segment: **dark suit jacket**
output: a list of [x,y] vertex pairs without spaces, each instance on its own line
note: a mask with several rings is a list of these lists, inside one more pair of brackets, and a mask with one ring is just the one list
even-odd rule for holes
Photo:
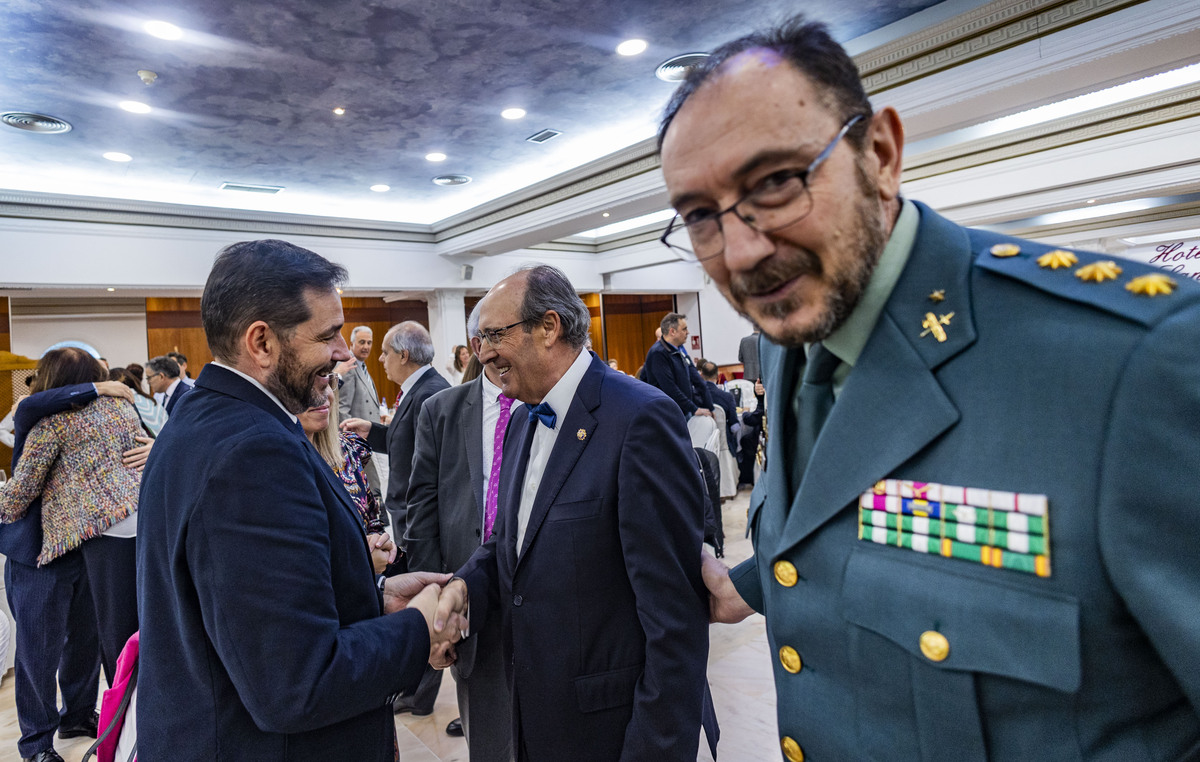
[[180,377],[180,383],[176,386],[175,390],[165,404],[165,409],[168,415],[171,415],[175,408],[184,396],[192,391],[194,387],[185,383],[182,377]]
[[678,349],[663,340],[658,340],[648,351],[645,363],[645,381],[661,390],[676,403],[685,415],[691,415],[700,407],[711,408],[712,402],[705,384],[692,363],[685,359]]
[[373,422],[367,441],[374,451],[388,453],[389,475],[385,505],[390,517],[394,538],[403,547],[403,537],[407,524],[407,495],[415,441],[415,433],[419,413],[424,402],[436,393],[451,386],[434,368],[430,367],[402,397],[388,426]]
[[761,370],[759,356],[759,345],[760,333],[753,333],[742,338],[739,344],[738,359],[743,365],[743,378],[752,383],[761,378]]
[[489,616],[502,616],[514,699],[514,743],[536,762],[577,759],[612,760],[696,760],[708,648],[706,595],[698,565],[703,525],[703,488],[686,429],[674,403],[656,390],[610,368],[593,356],[569,409],[558,416],[561,429],[534,502],[520,559],[516,555],[517,514],[532,435],[528,421],[515,418],[510,425],[501,478],[501,512],[496,533],[459,572],[469,586],[472,629]]
[[[1055,269],[1038,261],[1053,247],[960,228],[918,204],[921,222],[911,257],[819,435],[798,494],[786,488],[784,420],[803,353],[762,343],[770,428],[768,467],[750,504],[755,557],[733,575],[744,598],[765,614],[771,643],[795,647],[804,668],[792,675],[774,658],[779,733],[794,738],[811,759],[1186,759],[1200,752],[1200,573],[1194,542],[1200,535],[1200,438],[1195,434],[1200,415],[1200,287],[1182,279],[1173,294],[1148,297],[1125,289],[1133,278],[1163,271],[1122,260],[1118,279],[1089,283],[1074,273],[1108,256],[1077,252],[1077,265]],[[1007,492],[1045,495],[1048,501],[1049,577],[869,541],[874,531],[859,539],[859,496],[884,478]],[[920,335],[925,313],[955,314],[945,327],[947,341]],[[928,658],[920,644],[934,632],[945,638],[949,650]],[[990,251],[998,243],[1016,244],[1020,253],[1001,258]],[[778,561],[796,568],[777,581]],[[933,291],[944,290],[945,301],[930,301]]]
[[424,620],[416,610],[383,616],[359,514],[341,482],[278,405],[242,377],[211,363],[204,368],[186,405],[180,407],[155,443],[142,479],[137,546],[138,597],[141,638],[138,715],[139,727],[155,730],[139,734],[139,757],[148,760],[392,760],[394,728],[389,694],[415,687],[426,665],[430,640]]
[[[97,395],[93,384],[88,383],[46,390],[30,396],[20,404],[14,417],[14,441],[12,465],[15,469],[23,452],[25,439],[32,428],[41,418],[92,402]],[[42,527],[42,500],[40,496],[31,502],[24,517],[11,524],[0,524],[0,554],[29,566],[36,566],[43,542]]]

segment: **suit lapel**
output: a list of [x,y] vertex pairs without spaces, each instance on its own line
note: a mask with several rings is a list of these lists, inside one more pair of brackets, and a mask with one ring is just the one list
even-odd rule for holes
[[531,511],[518,564],[530,547],[551,506],[592,438],[597,423],[591,412],[599,405],[599,392],[605,366],[594,357],[580,382],[567,413],[558,423],[560,429],[544,471]]
[[[770,555],[777,555],[793,547],[853,501],[859,494],[900,466],[957,422],[961,414],[937,381],[935,369],[976,341],[969,291],[971,261],[965,232],[921,206],[921,225],[910,258],[865,347],[838,398],[818,438],[799,492],[793,496],[785,518],[773,515],[767,525],[782,526],[777,543]],[[933,335],[921,336],[923,318],[927,312],[955,315],[946,329],[947,341],[939,343]],[[789,411],[793,386],[771,395],[775,411]],[[794,380],[797,350],[786,352],[781,378]],[[786,489],[786,469],[773,468],[768,490]],[[929,295],[936,290],[945,291],[945,302],[931,302]],[[783,442],[772,442],[772,457],[782,458]],[[786,375],[790,361],[794,375]],[[781,508],[787,501],[775,502]]]
[[483,480],[485,476],[482,471],[482,448],[491,445],[482,441],[483,426],[482,422],[483,406],[482,394],[484,389],[481,377],[473,382],[472,390],[467,394],[463,407],[465,424],[462,434],[462,442],[473,494],[475,498],[475,504],[479,510],[480,529],[483,525],[484,501]]

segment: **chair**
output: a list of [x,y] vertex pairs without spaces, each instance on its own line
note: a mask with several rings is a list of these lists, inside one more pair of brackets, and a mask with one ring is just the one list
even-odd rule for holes
[[720,479],[720,495],[722,499],[735,497],[737,493],[738,465],[735,457],[729,447],[728,437],[723,434],[727,431],[726,413],[725,409],[714,405],[713,414],[717,429],[722,435],[718,437],[718,452]]

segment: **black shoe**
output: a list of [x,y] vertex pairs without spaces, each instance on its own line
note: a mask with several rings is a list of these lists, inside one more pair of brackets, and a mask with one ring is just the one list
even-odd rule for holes
[[402,698],[397,700],[393,705],[394,714],[410,713],[416,717],[422,717],[432,715],[433,708],[426,708],[416,707],[406,698]]
[[[79,737],[89,737],[93,739],[97,737],[98,723],[99,718],[98,713],[94,712],[89,718],[80,724],[68,727],[64,726],[60,726],[58,734],[61,739],[67,739]],[[49,759],[53,760],[53,756]]]
[[22,758],[23,762],[65,762],[61,756],[53,748],[49,748],[40,752],[29,758]]
[[461,718],[456,718],[449,723],[446,728],[446,735],[453,737],[463,737],[464,733]]

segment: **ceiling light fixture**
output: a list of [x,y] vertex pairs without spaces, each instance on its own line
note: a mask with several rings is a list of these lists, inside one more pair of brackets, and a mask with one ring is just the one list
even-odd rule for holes
[[390,191],[390,186],[385,184],[376,184],[369,187],[372,192],[382,193]]
[[655,76],[662,81],[671,82],[679,82],[686,78],[689,71],[694,67],[701,64],[709,57],[709,53],[699,52],[692,52],[675,56],[661,63],[655,70]]
[[444,161],[447,157],[444,153],[438,152],[433,152],[426,154],[425,159],[431,162],[439,162]]
[[346,114],[346,108],[338,106],[340,107],[336,107],[332,110],[333,114],[340,116]]
[[647,44],[644,40],[638,39],[630,39],[619,44],[616,49],[617,53],[622,56],[633,56],[643,53],[647,48]]
[[148,21],[143,26],[144,31],[151,35],[163,40],[177,40],[181,38],[183,33],[181,29],[177,26],[168,22],[162,21]]
[[27,112],[6,112],[0,115],[0,123],[16,129],[32,132],[58,134],[69,132],[73,127],[64,120],[51,116]]
[[109,287],[105,289],[108,292],[115,292],[115,288],[111,287]]
[[150,86],[154,84],[158,76],[157,73],[151,70],[143,69],[137,71],[137,75],[139,78],[145,85]]
[[523,109],[514,107],[512,108],[508,108],[502,111],[501,115],[504,119],[513,120],[521,119],[526,115],[526,111]]
[[1096,203],[1097,199],[1093,198],[1094,199],[1089,199],[1085,202],[1088,204],[1092,204]]
[[150,113],[152,109],[149,105],[136,101],[129,100],[125,101],[122,101],[118,104],[120,108],[130,113],[143,114]]
[[609,214],[611,213],[606,212],[602,213],[602,215],[603,218],[608,218],[612,215]]
[[433,183],[445,187],[463,185],[471,182],[472,178],[465,175],[455,174],[435,176],[432,180]]
[[103,158],[115,162],[130,162],[133,158],[128,154],[120,152],[111,151],[103,153]]

